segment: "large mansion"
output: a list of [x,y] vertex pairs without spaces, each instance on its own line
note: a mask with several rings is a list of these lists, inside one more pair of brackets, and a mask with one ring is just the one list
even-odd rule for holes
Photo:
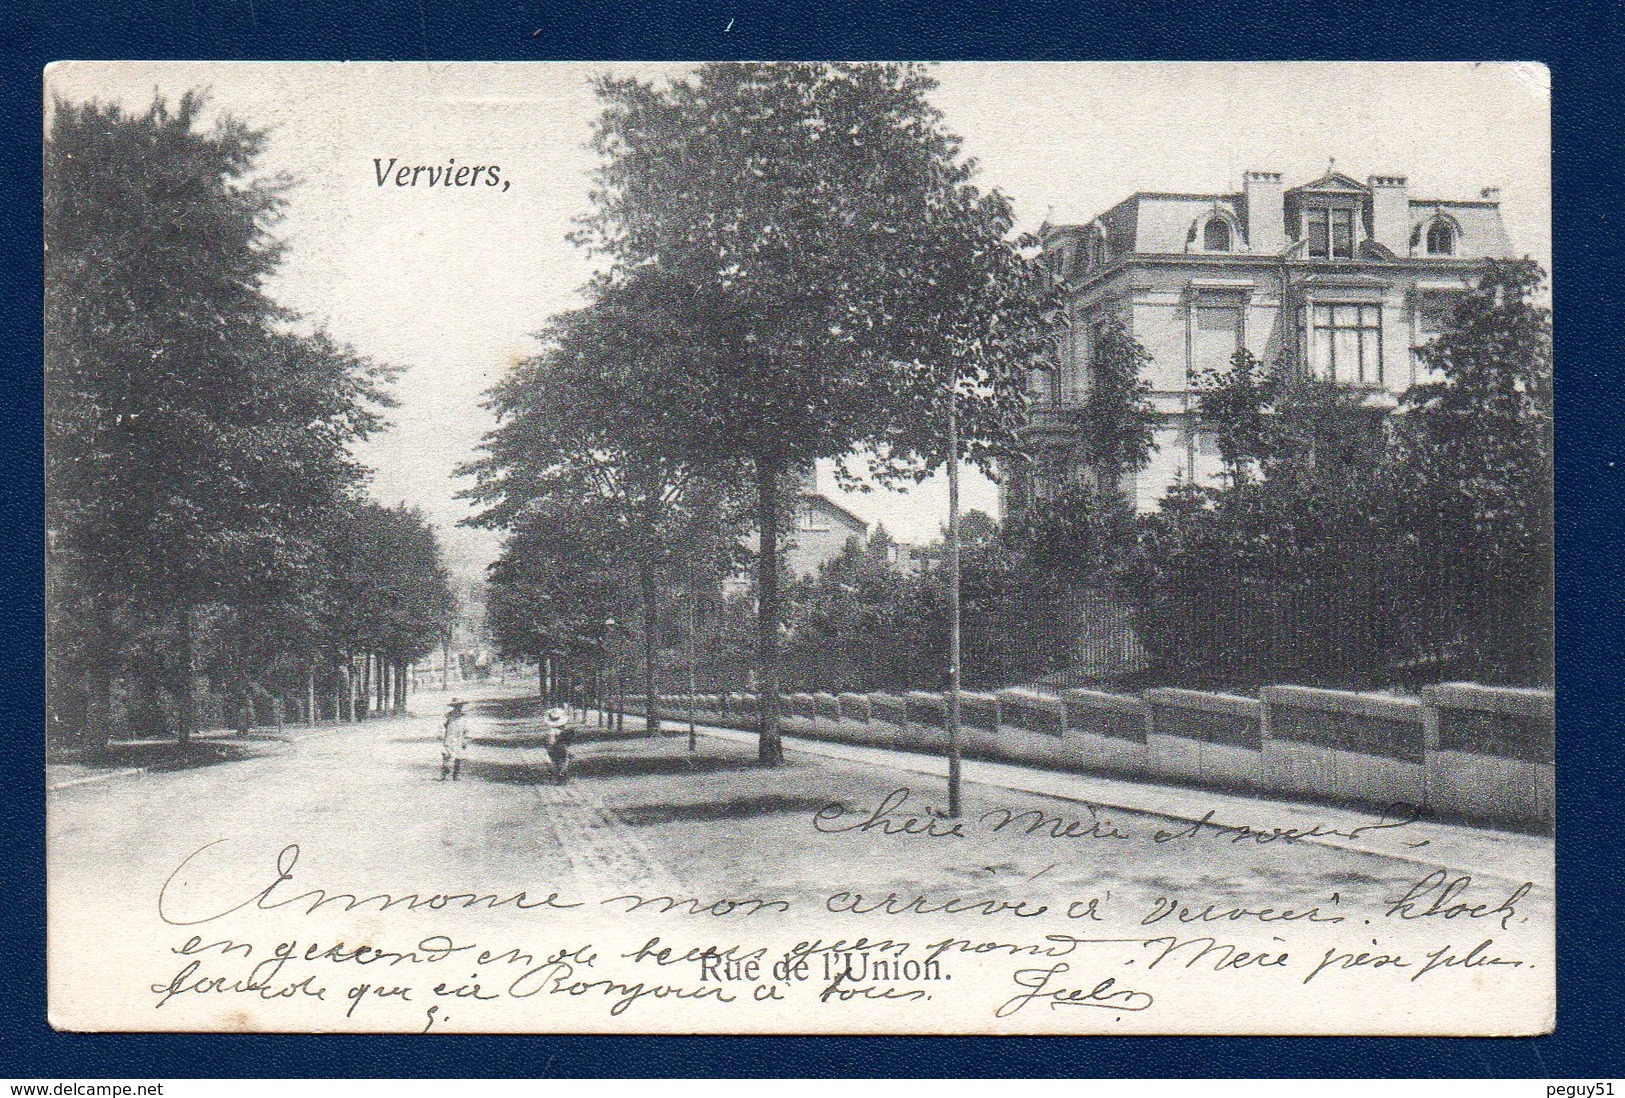
[[1073,465],[1065,408],[1081,403],[1088,392],[1092,341],[1100,323],[1116,315],[1154,358],[1147,368],[1160,421],[1151,462],[1131,485],[1137,507],[1150,510],[1172,482],[1210,480],[1219,472],[1218,450],[1194,422],[1191,377],[1207,368],[1224,368],[1237,348],[1245,347],[1266,364],[1284,360],[1345,384],[1370,390],[1380,403],[1425,377],[1413,348],[1436,335],[1449,314],[1451,297],[1467,288],[1485,258],[1509,255],[1496,188],[1471,201],[1412,196],[1404,176],[1376,175],[1361,183],[1333,169],[1319,179],[1288,189],[1277,172],[1247,171],[1240,194],[1136,193],[1085,224],[1046,225],[1041,233],[1045,260],[1067,303],[1053,368],[1034,372],[1029,442],[1035,461],[1007,472],[1005,510],[1018,510],[1084,472]]

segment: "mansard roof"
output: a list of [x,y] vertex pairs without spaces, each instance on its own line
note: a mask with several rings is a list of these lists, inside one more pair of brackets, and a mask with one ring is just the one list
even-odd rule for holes
[[[1247,255],[1256,227],[1249,222],[1258,211],[1250,208],[1247,193],[1223,192],[1212,193],[1137,191],[1092,219],[1084,222],[1046,223],[1041,233],[1047,252],[1053,252],[1057,276],[1070,281],[1096,269],[1091,241],[1102,242],[1100,270],[1130,255],[1177,255],[1193,251],[1190,241],[1208,217],[1218,214],[1240,229],[1234,254]],[[1404,198],[1409,234],[1423,233],[1434,218],[1447,217],[1459,232],[1454,259],[1472,259],[1513,254],[1500,216],[1498,196],[1488,191],[1478,200],[1426,198],[1404,190],[1404,177],[1396,176],[1381,179],[1395,185]],[[1363,207],[1375,200],[1372,188],[1333,168],[1313,181],[1278,193],[1288,242],[1297,236],[1297,212],[1320,196],[1352,198]],[[1392,232],[1378,244],[1364,236],[1374,230],[1368,217],[1356,245],[1362,259],[1405,259],[1419,254],[1416,242]]]

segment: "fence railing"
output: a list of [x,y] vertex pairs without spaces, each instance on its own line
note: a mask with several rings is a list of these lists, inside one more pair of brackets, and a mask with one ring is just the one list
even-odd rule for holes
[[[1258,698],[1183,689],[1151,689],[1138,696],[1075,688],[1054,694],[1022,689],[961,694],[962,743],[965,755],[1072,770],[1389,808],[1397,804],[1440,817],[1535,826],[1551,824],[1555,801],[1555,702],[1553,692],[1452,683],[1427,687],[1419,698],[1284,686],[1265,687]],[[947,697],[941,692],[913,691],[906,694],[789,694],[784,699],[782,723],[787,734],[935,753],[946,749]],[[676,720],[692,710],[705,723],[746,730],[758,727],[756,695],[662,695],[663,717]]]

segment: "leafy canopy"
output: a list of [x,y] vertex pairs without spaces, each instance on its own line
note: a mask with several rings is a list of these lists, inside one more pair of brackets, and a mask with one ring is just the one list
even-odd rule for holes
[[[680,285],[713,354],[685,364],[686,381],[674,393],[690,423],[709,437],[711,453],[789,468],[863,449],[876,476],[920,475],[940,453],[946,391],[958,378],[964,434],[985,452],[1004,437],[1021,399],[1018,370],[1042,353],[1037,268],[1011,245],[1011,209],[1002,194],[982,192],[969,181],[975,169],[926,97],[935,83],[922,66],[889,64],[714,64],[662,89],[635,79],[603,79],[598,86],[604,109],[594,139],[603,163],[579,239],[625,272],[655,267]],[[650,378],[663,390],[667,375]]]

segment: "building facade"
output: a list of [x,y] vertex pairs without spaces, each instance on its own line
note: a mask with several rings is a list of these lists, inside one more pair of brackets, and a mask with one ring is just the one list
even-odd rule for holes
[[785,544],[786,568],[797,579],[815,577],[823,565],[842,553],[851,541],[866,545],[869,533],[868,523],[817,489],[814,481],[810,487],[805,483],[798,499],[795,521]]
[[1467,289],[1487,258],[1509,255],[1496,188],[1487,188],[1473,201],[1412,196],[1404,176],[1372,175],[1363,183],[1331,168],[1322,178],[1288,189],[1278,172],[1246,171],[1240,194],[1137,193],[1085,224],[1045,225],[1041,235],[1046,267],[1064,296],[1065,311],[1051,368],[1033,372],[1027,462],[1007,471],[1003,491],[1007,515],[1090,475],[1070,457],[1074,441],[1066,412],[1087,400],[1092,347],[1101,325],[1115,316],[1150,353],[1151,400],[1160,417],[1151,464],[1126,485],[1140,510],[1149,510],[1177,482],[1211,483],[1221,469],[1217,446],[1195,422],[1194,378],[1207,368],[1224,369],[1237,349],[1245,348],[1266,364],[1280,363],[1371,392],[1374,402],[1389,402],[1427,375],[1414,349],[1438,333],[1450,315],[1453,297]]

